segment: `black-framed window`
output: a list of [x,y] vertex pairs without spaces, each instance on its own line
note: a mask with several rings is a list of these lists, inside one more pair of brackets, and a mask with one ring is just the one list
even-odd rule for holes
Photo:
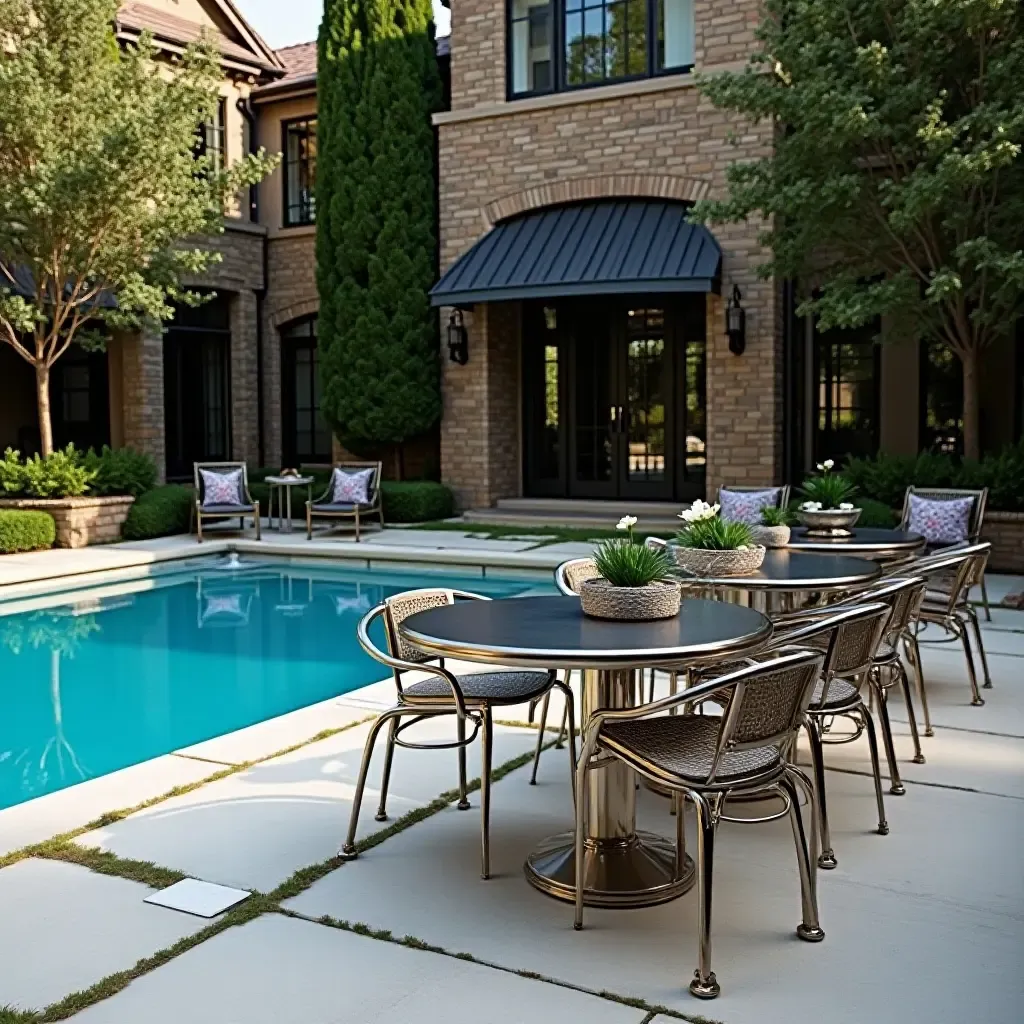
[[1024,316],[1017,320],[1016,331],[1016,368],[1015,372],[1016,388],[1016,394],[1015,398],[1016,406],[1015,440],[1024,442]]
[[210,173],[216,173],[222,170],[226,165],[227,156],[226,149],[226,134],[227,106],[226,99],[222,97],[217,102],[212,119],[198,129],[195,149],[197,157],[208,156],[210,160]]
[[315,117],[283,122],[283,200],[285,226],[297,226],[315,223],[315,188],[317,145],[317,122]]
[[920,400],[919,445],[921,449],[961,455],[963,448],[963,370],[961,361],[949,347],[934,339],[920,343]]
[[832,458],[838,460],[848,455],[867,456],[877,454],[880,434],[880,350],[875,340],[881,325],[875,321],[860,328],[819,331],[816,327],[814,337],[814,357],[816,382],[813,455],[816,461]]
[[507,93],[514,98],[687,70],[694,62],[694,0],[507,0]]
[[281,330],[282,356],[282,445],[285,462],[296,467],[301,464],[329,462],[331,457],[331,433],[320,413],[321,389],[318,367],[317,316],[312,316],[289,324]]

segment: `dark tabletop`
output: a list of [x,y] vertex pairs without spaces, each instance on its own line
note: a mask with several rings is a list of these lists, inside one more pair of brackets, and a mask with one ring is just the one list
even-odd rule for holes
[[567,667],[620,668],[692,662],[708,662],[746,652],[761,645],[771,636],[772,628],[768,618],[751,609],[717,601],[684,599],[678,617],[648,622],[620,622],[584,617],[578,598],[569,596],[506,598],[492,601],[464,601],[412,615],[399,626],[405,639],[432,654],[472,661],[523,667]]
[[852,553],[877,554],[891,553],[903,555],[910,554],[924,547],[926,542],[924,536],[899,529],[869,528],[854,528],[850,537],[808,536],[807,527],[794,527],[791,532],[790,547],[805,550],[823,551],[836,550]]
[[742,589],[789,590],[829,590],[864,585],[878,578],[882,571],[880,564],[864,558],[851,557],[840,554],[803,552],[786,549],[769,549],[760,568],[751,574],[700,580],[701,584]]

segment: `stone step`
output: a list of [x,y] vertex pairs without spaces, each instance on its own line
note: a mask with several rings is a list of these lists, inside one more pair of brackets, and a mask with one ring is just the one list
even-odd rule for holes
[[497,500],[496,509],[511,512],[547,513],[573,515],[596,515],[607,519],[629,514],[633,515],[667,519],[675,519],[684,503],[676,501],[656,501],[584,499],[532,498],[506,498]]
[[638,504],[631,508],[593,511],[558,508],[537,510],[502,507],[500,502],[498,507],[471,509],[463,513],[462,519],[468,523],[485,523],[504,526],[543,527],[558,526],[585,529],[612,529],[624,513],[636,515],[638,519],[637,530],[664,533],[671,533],[678,529],[679,521],[675,513],[649,512],[644,504]]

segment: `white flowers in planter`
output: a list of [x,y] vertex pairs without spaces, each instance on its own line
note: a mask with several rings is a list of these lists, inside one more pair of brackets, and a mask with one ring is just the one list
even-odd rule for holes
[[854,504],[847,502],[843,502],[838,506],[841,511],[851,511],[855,508]]
[[802,503],[800,507],[802,511],[812,512],[821,511],[823,506],[821,502],[813,501],[808,500]]
[[692,505],[689,509],[685,509],[678,514],[679,518],[690,524],[713,519],[718,515],[720,508],[720,504],[711,505],[700,499],[695,499]]
[[618,523],[616,528],[620,530],[632,530],[639,520],[634,516],[627,515],[622,517]]
[[821,463],[817,464],[817,468],[820,472],[825,473],[829,472],[834,466],[834,460],[828,459]]

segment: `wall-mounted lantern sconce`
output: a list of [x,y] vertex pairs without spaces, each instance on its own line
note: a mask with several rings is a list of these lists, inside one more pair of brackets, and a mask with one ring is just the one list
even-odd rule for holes
[[741,293],[738,286],[734,284],[731,297],[726,309],[726,332],[729,338],[729,350],[736,355],[742,355],[745,349],[746,340],[745,335],[745,312],[741,305]]
[[468,361],[468,334],[464,323],[462,311],[457,309],[452,312],[447,329],[447,342],[450,360],[460,365],[465,365]]

